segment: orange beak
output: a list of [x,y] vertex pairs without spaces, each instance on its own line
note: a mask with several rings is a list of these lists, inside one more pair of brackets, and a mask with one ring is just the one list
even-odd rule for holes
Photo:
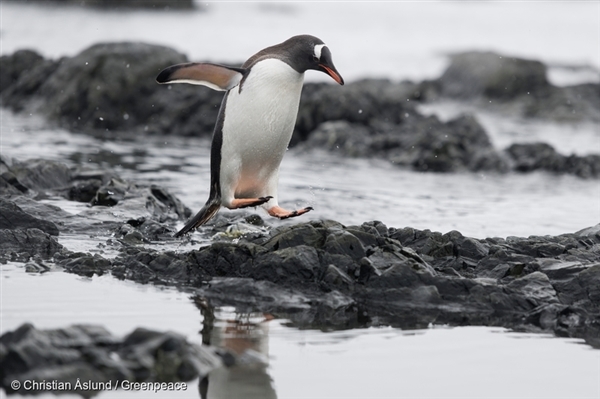
[[333,68],[323,64],[319,64],[319,66],[323,68],[329,76],[330,75],[339,85],[344,85],[344,81],[340,74]]

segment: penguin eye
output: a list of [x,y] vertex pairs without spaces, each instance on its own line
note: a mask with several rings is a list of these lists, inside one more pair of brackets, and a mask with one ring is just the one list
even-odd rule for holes
[[317,56],[313,55],[312,60],[313,58],[313,61],[317,63],[321,61],[320,60]]

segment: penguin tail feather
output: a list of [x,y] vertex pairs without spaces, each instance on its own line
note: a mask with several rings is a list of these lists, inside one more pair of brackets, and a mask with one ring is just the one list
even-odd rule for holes
[[204,224],[210,220],[217,213],[221,206],[221,202],[219,198],[215,198],[209,200],[199,212],[179,231],[173,237],[180,237],[190,232],[196,228]]

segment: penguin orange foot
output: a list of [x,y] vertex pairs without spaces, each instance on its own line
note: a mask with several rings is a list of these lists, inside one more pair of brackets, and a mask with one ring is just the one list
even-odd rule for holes
[[266,197],[254,198],[234,199],[229,207],[231,209],[240,209],[250,207],[254,207],[259,206],[267,202],[274,197],[268,196]]
[[278,206],[273,207],[268,209],[268,213],[272,216],[281,219],[285,219],[302,215],[312,210],[312,207],[306,207],[298,210],[290,211],[284,209]]
[[204,206],[175,236],[182,236],[210,220],[223,205],[233,209],[261,205],[271,215],[281,219],[298,216],[311,211],[310,207],[294,211],[288,211],[279,207],[277,195],[279,168],[290,141],[296,121],[305,71],[316,70],[327,74],[341,86],[345,82],[334,66],[330,50],[321,39],[308,35],[299,35],[273,46],[263,49],[251,57],[240,67],[231,67],[208,63],[189,63],[174,65],[162,70],[156,79],[160,84],[187,83],[206,86],[213,89],[226,92],[220,108],[213,134],[211,149],[211,173],[209,198]]

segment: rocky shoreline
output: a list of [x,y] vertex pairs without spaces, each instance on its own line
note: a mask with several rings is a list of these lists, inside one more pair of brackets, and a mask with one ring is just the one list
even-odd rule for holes
[[[525,172],[540,170],[558,174],[571,174],[586,178],[598,178],[600,174],[600,153],[583,156],[562,154],[547,143],[516,144],[504,149],[494,148],[486,131],[473,115],[465,114],[446,122],[419,112],[418,105],[450,100],[469,104],[501,114],[526,119],[548,120],[558,123],[600,123],[600,84],[584,84],[566,87],[552,86],[546,78],[546,66],[539,62],[483,52],[453,54],[451,64],[439,79],[416,83],[407,81],[367,80],[353,82],[342,87],[326,84],[305,84],[292,145],[301,145],[306,149],[323,148],[349,157],[375,157],[385,159],[396,165],[419,171],[447,172],[464,171],[504,173],[508,171]],[[156,85],[155,76],[165,66],[188,61],[186,56],[170,48],[142,43],[104,43],[92,46],[75,56],[52,60],[26,49],[0,58],[0,104],[15,111],[40,113],[57,126],[73,131],[103,136],[135,136],[153,134],[210,137],[223,93],[184,85]]]
[[[294,327],[324,330],[391,326],[403,329],[421,329],[433,325],[465,326],[470,325],[500,326],[518,331],[551,333],[557,336],[582,338],[588,345],[600,349],[600,225],[567,235],[473,239],[454,231],[441,233],[410,228],[394,228],[375,221],[349,227],[330,220],[302,222],[274,227],[255,214],[241,212],[218,216],[214,222],[182,240],[174,240],[175,223],[191,215],[178,199],[160,187],[131,184],[111,173],[81,169],[46,160],[12,162],[2,159],[0,166],[0,262],[19,261],[30,274],[60,270],[85,276],[106,274],[144,284],[170,285],[191,292],[203,315],[216,307],[231,306],[241,313],[261,313],[289,320]],[[214,346],[194,346],[176,333],[138,329],[122,339],[111,335],[101,326],[74,326],[53,330],[38,330],[28,323],[0,337],[0,368],[4,377],[0,383],[7,393],[16,391],[9,384],[14,380],[52,380],[77,384],[77,378],[97,387],[122,381],[157,383],[189,381],[200,377],[199,389],[210,371],[235,364],[238,355]],[[101,238],[99,246],[116,253],[116,257],[87,252],[74,252],[57,242],[61,233]],[[56,196],[89,203],[89,208],[76,216],[38,200]],[[178,243],[178,250],[155,249],[152,244]]]
[[[166,190],[155,186],[143,187],[97,173],[97,182],[82,181],[77,169],[50,160],[14,164],[2,163],[3,193],[0,203],[0,261],[23,261],[32,272],[60,268],[68,272],[88,276],[109,273],[118,278],[191,289],[215,306],[232,305],[243,311],[259,311],[284,317],[301,327],[345,328],[385,324],[405,328],[422,328],[432,323],[456,325],[493,325],[533,331],[547,331],[561,336],[582,337],[593,347],[600,347],[600,225],[579,232],[557,236],[544,236],[473,239],[454,231],[445,234],[410,228],[394,228],[375,221],[347,227],[329,219],[273,227],[256,214],[239,212],[231,216],[219,215],[214,223],[185,238],[178,251],[153,249],[149,244],[174,242],[175,223],[189,216],[191,212]],[[57,242],[58,232],[102,236],[117,256],[108,258],[98,254],[72,252]],[[77,217],[36,201],[46,195],[90,201],[90,210]],[[206,246],[185,250],[185,245],[195,246],[199,234]],[[111,219],[104,216],[116,210],[122,216]],[[94,188],[76,191],[81,186]]]

